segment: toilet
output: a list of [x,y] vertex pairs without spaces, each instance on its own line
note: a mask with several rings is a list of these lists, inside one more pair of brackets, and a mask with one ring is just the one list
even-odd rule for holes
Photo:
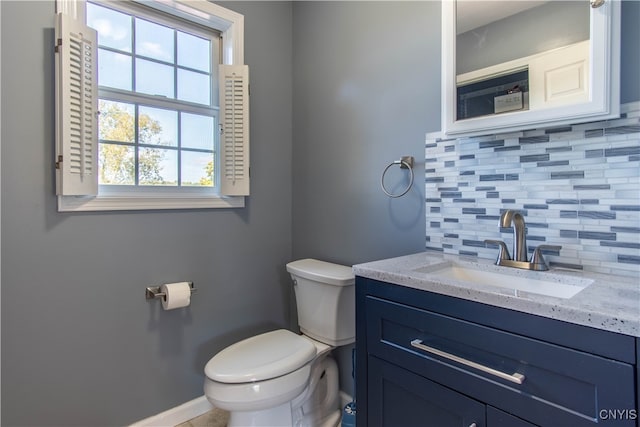
[[303,259],[286,264],[286,268],[292,277],[298,312],[298,322],[302,336],[282,328],[242,340],[220,351],[205,366],[205,395],[214,406],[230,412],[228,426],[308,426],[335,427],[340,423],[341,409],[338,381],[338,367],[331,354],[332,349],[355,342],[355,278],[350,267],[312,259]]

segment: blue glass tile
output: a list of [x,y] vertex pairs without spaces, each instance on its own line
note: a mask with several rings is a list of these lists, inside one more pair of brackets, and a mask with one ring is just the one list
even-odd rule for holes
[[560,230],[560,237],[567,238],[577,238],[578,236],[578,232],[575,230]]
[[460,198],[458,199],[453,199],[453,202],[456,203],[475,203],[477,199],[473,198]]
[[616,213],[614,212],[609,212],[589,211],[579,211],[578,213],[578,217],[580,218],[599,219],[607,220],[616,219]]
[[461,192],[455,192],[443,191],[445,192],[440,192],[440,196],[443,198],[461,198],[462,194]]
[[475,175],[475,171],[464,171],[460,173],[460,176],[471,176]]
[[636,155],[640,154],[640,146],[632,146],[628,147],[621,147],[605,149],[604,151],[605,157],[623,156],[632,155]]
[[524,208],[526,209],[543,210],[549,209],[549,206],[545,204],[524,204]]
[[570,171],[566,172],[551,172],[551,179],[569,179],[584,178],[584,171]]
[[611,128],[604,129],[605,135],[625,134],[630,133],[635,133],[640,132],[640,125],[633,125],[629,126],[623,126]]
[[425,169],[425,174],[435,173],[436,171],[436,169],[435,168],[431,168],[429,169]]
[[575,190],[609,190],[611,185],[607,184],[585,185],[582,185],[578,184],[573,186],[574,191]]
[[621,242],[601,241],[600,245],[606,247],[615,247],[619,248],[636,249],[640,249],[640,243],[628,242]]
[[579,201],[576,199],[548,199],[544,202],[549,205],[558,204],[579,204]]
[[430,207],[430,212],[433,213],[440,213],[441,209],[440,207],[432,207],[434,206]]
[[518,181],[519,179],[519,174],[513,173],[509,174],[506,174],[505,176],[505,180],[508,181]]
[[464,160],[475,159],[475,155],[473,154],[469,154],[467,155],[463,155],[459,156],[460,161],[461,160]]
[[435,183],[444,182],[444,177],[435,177],[431,178],[425,178],[425,183]]
[[561,268],[577,270],[583,270],[583,266],[582,265],[566,263],[551,261],[549,265],[556,268]]
[[639,265],[640,265],[640,256],[626,255],[618,255],[617,261],[620,263]]
[[629,161],[640,161],[640,155],[632,155],[630,156],[629,157]]
[[478,215],[482,215],[486,214],[486,209],[484,208],[462,208],[462,212],[463,214]]
[[549,224],[545,223],[531,222],[527,222],[526,224],[527,228],[540,228],[547,229],[549,228]]
[[616,211],[640,211],[640,205],[612,205],[609,210]]
[[425,250],[427,251],[440,252],[444,252],[444,248],[443,247],[439,247],[425,246]]
[[583,199],[579,201],[581,205],[599,205],[599,200],[597,199]]
[[489,175],[481,175],[480,174],[479,179],[481,182],[486,181],[504,181],[505,179],[504,174],[491,174]]
[[577,211],[563,210],[561,210],[560,213],[560,218],[577,218]]
[[599,240],[606,241],[604,240],[615,241],[616,239],[616,233],[601,232],[583,231],[578,231],[578,237],[582,239]]
[[447,152],[451,152],[455,151],[455,146],[453,145],[448,145],[444,147],[444,151]]
[[426,203],[439,203],[443,200],[440,198],[427,198],[425,199]]
[[537,166],[541,167],[558,166],[564,166],[569,165],[569,161],[567,160],[563,160],[565,161],[555,161],[539,162],[538,161]]
[[[546,255],[553,255],[557,256],[560,255],[561,248],[560,250],[545,249],[541,249],[541,252]],[[531,248],[534,249],[536,248]]]
[[478,247],[485,248],[485,244],[484,241],[473,240],[467,239],[463,239],[462,241],[462,245],[465,246]]
[[544,150],[548,153],[554,153],[563,152],[572,151],[572,147],[570,146],[564,146],[560,147],[553,147],[547,148]]
[[478,191],[492,191],[496,189],[496,187],[494,186],[479,186],[475,188],[477,192]]
[[458,234],[452,233],[445,233],[444,236],[446,238],[458,238],[459,236]]
[[444,163],[444,167],[454,167],[455,165],[455,161],[445,161]]
[[585,153],[585,158],[599,158],[604,156],[604,150],[602,149],[594,149],[590,150],[586,150]]
[[501,199],[501,203],[504,204],[515,204],[516,202],[516,200],[515,199],[505,198],[503,199]]
[[571,126],[566,126],[568,127],[562,127],[547,129],[545,131],[546,134],[550,134],[566,132],[571,132],[572,130]]
[[538,143],[549,142],[550,138],[548,134],[543,136],[523,137],[519,138],[519,143],[522,144],[529,144]]
[[487,192],[486,197],[489,198],[499,198],[499,192],[495,191],[489,191],[491,192]]
[[481,220],[489,220],[497,222],[500,220],[500,216],[490,215],[476,215],[476,219]]
[[433,163],[437,162],[438,159],[436,158],[425,158],[425,163]]
[[537,154],[535,155],[528,155],[520,156],[520,163],[534,162],[541,161],[545,161],[549,160],[549,154]]
[[472,256],[477,257],[478,255],[478,253],[473,251],[468,251],[460,250],[459,253],[459,255],[468,256]]
[[457,223],[460,221],[456,218],[444,218],[444,222],[447,223]]
[[440,222],[435,221],[431,221],[433,222],[430,222],[430,227],[433,228],[440,228]]
[[437,147],[437,143],[427,143],[426,145],[425,143],[425,148],[435,148]]

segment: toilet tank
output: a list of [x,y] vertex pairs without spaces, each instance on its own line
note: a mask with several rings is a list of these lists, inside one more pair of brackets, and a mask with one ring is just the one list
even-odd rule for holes
[[355,341],[355,278],[351,267],[312,259],[303,259],[286,264],[287,269],[293,280],[297,306],[298,322],[301,332],[314,339],[332,346],[342,346]]

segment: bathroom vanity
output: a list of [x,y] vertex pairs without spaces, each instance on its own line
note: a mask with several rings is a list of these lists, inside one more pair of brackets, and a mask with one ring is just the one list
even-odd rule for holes
[[[588,426],[598,424],[617,426],[637,426],[640,340],[640,292],[637,280],[629,278],[554,271],[548,273],[500,270],[489,261],[446,255],[422,253],[414,255],[353,266],[356,277],[357,358],[356,367],[357,426],[501,426]],[[463,266],[476,269],[480,278],[487,270],[493,274],[506,274],[506,280],[497,287],[489,283],[475,283],[441,273]],[[576,293],[550,296],[550,291],[508,285],[534,280],[541,277],[561,287],[568,283],[582,288]]]

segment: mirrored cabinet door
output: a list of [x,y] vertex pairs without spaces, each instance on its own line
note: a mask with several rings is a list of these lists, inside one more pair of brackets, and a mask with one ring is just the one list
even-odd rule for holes
[[551,0],[498,1],[494,0],[445,0],[442,4],[442,62],[443,130],[446,135],[474,135],[581,122],[619,116],[619,84],[620,4],[618,0]]

